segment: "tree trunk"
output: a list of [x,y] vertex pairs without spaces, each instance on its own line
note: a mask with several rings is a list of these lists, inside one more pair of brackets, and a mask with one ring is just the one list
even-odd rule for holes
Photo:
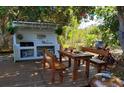
[[124,11],[124,7],[122,6],[117,6],[117,8],[118,14],[117,14],[119,22],[119,39],[121,47],[123,51],[124,54],[124,13],[123,15]]
[[7,14],[1,18],[0,23],[1,21],[0,28],[2,32],[1,35],[2,40],[1,41],[2,46],[1,44],[1,48],[3,49],[8,49],[9,47],[9,43],[8,45],[9,38],[6,36],[8,36],[8,32],[6,31],[7,25],[9,18]]
[[2,39],[0,43],[1,43],[1,48],[4,49],[9,49],[9,40],[8,36],[1,36],[1,40]]
[[124,7],[122,6],[117,6],[118,15],[117,13],[118,17],[119,23],[119,39],[121,47],[123,51],[122,58],[120,59],[124,61]]

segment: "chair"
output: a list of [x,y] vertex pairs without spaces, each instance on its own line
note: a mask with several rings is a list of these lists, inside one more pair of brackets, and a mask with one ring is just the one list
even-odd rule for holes
[[44,53],[43,62],[43,67],[44,71],[46,69],[51,69],[51,75],[52,73],[51,82],[52,83],[56,82],[55,81],[55,75],[57,71],[59,74],[59,79],[62,84],[64,78],[63,73],[64,69],[65,71],[66,66],[58,61],[56,57],[50,52],[46,49],[44,49]]

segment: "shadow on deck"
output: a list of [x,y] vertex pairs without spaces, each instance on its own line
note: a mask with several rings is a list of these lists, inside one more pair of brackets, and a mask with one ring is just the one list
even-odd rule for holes
[[[89,84],[88,83],[89,80],[85,78],[84,70],[84,66],[86,65],[81,65],[78,71],[79,77],[78,75],[78,80],[75,82],[72,81],[72,71],[73,63],[71,68],[66,69],[66,71],[64,75],[65,76],[64,81],[63,83],[59,83],[57,79],[58,79],[56,76],[56,82],[53,84],[49,84],[50,76],[51,76],[50,74],[50,70],[49,70],[45,72],[44,73],[41,67],[40,61],[34,61],[26,62],[28,61],[18,62],[14,63],[11,55],[7,55],[1,56],[0,54],[0,87],[85,87]],[[90,67],[90,79],[96,72],[96,70],[92,67]],[[67,62],[63,63],[67,65]]]

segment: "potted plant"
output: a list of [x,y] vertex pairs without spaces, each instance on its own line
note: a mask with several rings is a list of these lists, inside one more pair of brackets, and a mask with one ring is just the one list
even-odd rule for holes
[[17,27],[11,26],[10,25],[7,29],[7,30],[12,36],[16,31]]

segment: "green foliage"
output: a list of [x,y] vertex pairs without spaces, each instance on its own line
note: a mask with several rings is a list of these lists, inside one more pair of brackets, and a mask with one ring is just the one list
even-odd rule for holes
[[[20,6],[21,7],[17,7],[18,12],[19,10],[18,18],[17,16],[18,20],[23,21],[36,21],[40,20],[40,15],[42,15],[46,12],[44,10],[45,8],[41,6],[28,6],[24,7]],[[41,18],[41,20],[42,20],[42,19]]]
[[61,36],[59,36],[59,39],[58,39],[61,44],[64,48],[70,47],[79,48],[81,46],[93,46],[96,40],[101,38],[100,31],[98,27],[94,26],[88,28],[83,30],[79,29],[78,28],[79,24],[75,16],[73,16],[70,21],[70,24],[68,26],[64,26],[63,28],[63,32]]
[[[96,40],[101,39],[109,46],[115,47],[119,45],[118,36],[118,27],[119,25],[116,14],[117,12],[115,8],[116,7],[97,7],[94,9],[90,9],[92,10],[88,13],[93,13],[97,15],[98,15],[98,17],[104,18],[104,24],[103,24],[98,27],[91,27],[84,30],[86,31],[79,31],[77,28],[78,24],[79,24],[77,20],[74,19],[76,18],[71,16],[73,15],[73,16],[75,15],[73,14],[74,10],[73,11],[70,9],[73,9],[71,6],[68,10],[67,8],[68,14],[69,15],[70,15],[69,19],[70,18],[68,26],[64,26],[63,29],[63,33],[65,34],[63,34],[66,42],[64,43],[67,43],[69,45],[75,46],[74,43],[78,43],[76,42],[81,41],[82,44],[82,45],[87,46],[93,46]],[[81,36],[78,35],[80,34]],[[80,33],[81,32],[83,33]],[[81,40],[80,39],[81,37]]]
[[92,46],[93,47],[96,41],[97,40],[101,39],[102,35],[101,37],[100,31],[99,33],[97,33],[99,30],[99,28],[95,26],[87,28],[88,29],[80,30],[77,28],[74,29],[73,27],[68,27],[66,26],[64,30],[65,30],[66,34],[59,37],[60,38],[62,39],[59,39],[59,42],[61,40],[62,43],[61,43],[63,47],[72,47],[79,48],[79,46],[90,46],[88,47]]
[[118,31],[119,23],[117,17],[117,12],[115,8],[117,7],[108,6],[106,7],[98,7],[95,9],[95,13],[99,16],[104,18],[104,24],[100,26],[99,27],[100,30],[102,35],[102,40],[108,45],[114,47],[119,45],[118,36]]
[[87,29],[83,30],[84,35],[83,38],[84,42],[83,40],[84,44],[84,46],[90,46],[88,47],[92,46],[93,47],[96,41],[102,38],[101,37],[101,36],[99,28],[96,26],[92,26],[88,28]]
[[[70,22],[68,26],[64,26],[63,29],[62,35],[60,37],[59,35],[59,40],[62,46],[65,47],[76,47],[77,43],[79,43],[79,42],[81,38],[81,34],[82,36],[81,31],[77,31],[79,30],[77,29],[79,24],[78,24],[76,16],[72,16],[70,20]],[[73,11],[69,10],[71,11],[71,15]]]
[[107,30],[108,28],[112,31],[117,31],[118,29],[119,24],[118,21],[117,16],[117,12],[115,8],[115,7],[110,6],[112,7],[109,6],[105,7],[97,7],[95,11],[95,13],[99,16],[103,17],[104,19],[104,26],[103,24],[104,30]]
[[14,34],[17,30],[17,27],[13,27],[12,25],[9,25],[6,29],[10,34]]
[[62,27],[58,27],[55,31],[55,32],[57,35],[61,35],[63,31]]
[[97,36],[93,34],[86,34],[84,40],[84,42],[85,46],[92,47],[93,47],[95,42],[97,38]]
[[0,9],[0,17],[5,15],[7,10],[7,7],[5,7],[1,6]]

